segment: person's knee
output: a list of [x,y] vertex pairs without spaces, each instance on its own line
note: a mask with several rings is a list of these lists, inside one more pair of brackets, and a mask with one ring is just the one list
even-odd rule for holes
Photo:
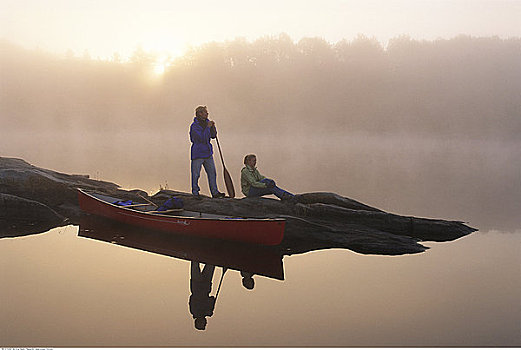
[[265,181],[264,181],[266,184],[268,188],[268,189],[273,190],[275,188],[276,184],[274,180],[270,179],[265,179]]
[[193,176],[199,176],[200,174],[201,169],[201,165],[197,160],[193,160],[191,164],[191,171]]
[[216,175],[216,169],[214,163],[212,163],[208,162],[204,164],[204,166],[205,170],[208,175]]

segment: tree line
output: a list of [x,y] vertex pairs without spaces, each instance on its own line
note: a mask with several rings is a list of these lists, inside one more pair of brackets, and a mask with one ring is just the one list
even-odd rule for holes
[[102,122],[106,130],[151,129],[187,129],[196,106],[202,104],[207,105],[213,118],[230,130],[243,133],[263,133],[283,136],[313,133],[402,133],[443,137],[494,138],[517,138],[521,131],[521,39],[479,38],[466,36],[430,41],[419,41],[406,36],[393,38],[385,48],[375,39],[361,35],[354,39],[331,43],[319,38],[305,38],[295,42],[286,34],[249,41],[239,38],[232,41],[208,43],[191,49],[183,56],[171,60],[161,76],[153,74],[157,58],[139,48],[127,63],[117,58],[107,61],[69,55],[61,57],[43,52],[26,50],[4,41],[0,45],[0,103],[1,122],[7,127],[39,130],[48,127],[76,131],[97,129]]

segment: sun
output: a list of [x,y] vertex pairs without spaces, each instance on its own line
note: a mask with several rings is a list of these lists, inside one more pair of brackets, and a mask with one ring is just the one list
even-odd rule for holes
[[164,74],[171,63],[172,62],[172,58],[171,54],[167,53],[163,53],[161,54],[155,54],[155,61],[152,66],[152,72],[153,72],[155,76],[160,76],[164,75]]
[[182,45],[178,42],[170,40],[169,38],[163,37],[155,37],[155,38],[148,40],[141,45],[145,51],[149,53],[153,56],[155,61],[152,66],[152,71],[156,76],[160,76],[164,74],[172,63],[175,58],[180,57],[184,54],[184,50]]
[[158,62],[154,65],[153,70],[154,74],[158,75],[162,75],[165,73],[166,67],[166,63],[164,62]]

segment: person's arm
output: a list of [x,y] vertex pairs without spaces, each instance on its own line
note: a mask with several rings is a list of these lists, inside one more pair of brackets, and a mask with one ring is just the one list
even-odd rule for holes
[[210,123],[212,123],[210,127],[210,137],[212,138],[216,138],[217,136],[217,131],[216,129],[215,122],[211,121]]
[[199,126],[192,124],[190,128],[190,139],[192,143],[203,143],[203,144],[207,143],[208,138],[207,129],[208,128],[204,128],[204,129]]
[[256,178],[252,173],[251,171],[246,168],[244,168],[241,174],[249,185],[253,187],[260,188],[267,188],[267,186],[265,183],[261,182],[258,180]]
[[193,143],[202,143],[203,141],[201,130],[197,130],[199,129],[196,125],[192,124],[190,127],[190,141]]

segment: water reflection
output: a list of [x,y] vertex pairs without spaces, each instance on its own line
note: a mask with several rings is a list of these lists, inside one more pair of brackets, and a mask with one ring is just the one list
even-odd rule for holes
[[[279,280],[284,280],[283,262],[281,253],[274,247],[265,247],[225,241],[179,236],[167,233],[136,228],[100,218],[86,216],[81,219],[78,235],[82,237],[103,241],[127,247],[190,261],[190,295],[188,299],[189,311],[194,320],[194,328],[201,331],[206,329],[209,317],[213,316],[215,308],[225,275],[230,269],[241,273],[243,287],[249,290],[254,290],[255,282],[253,278],[256,275]],[[214,295],[212,295],[214,275],[220,271],[220,280]]]
[[200,268],[200,263],[196,261],[191,262],[190,288],[191,294],[189,300],[189,308],[194,320],[194,325],[197,330],[205,330],[207,323],[206,317],[212,317],[217,298],[221,286],[225,271],[224,268],[216,296],[210,296],[212,288],[212,283],[215,267],[214,265],[206,264],[202,270]]
[[241,271],[242,280],[242,284],[246,289],[251,290],[254,288],[255,282],[253,278],[253,274],[252,273],[244,272]]

